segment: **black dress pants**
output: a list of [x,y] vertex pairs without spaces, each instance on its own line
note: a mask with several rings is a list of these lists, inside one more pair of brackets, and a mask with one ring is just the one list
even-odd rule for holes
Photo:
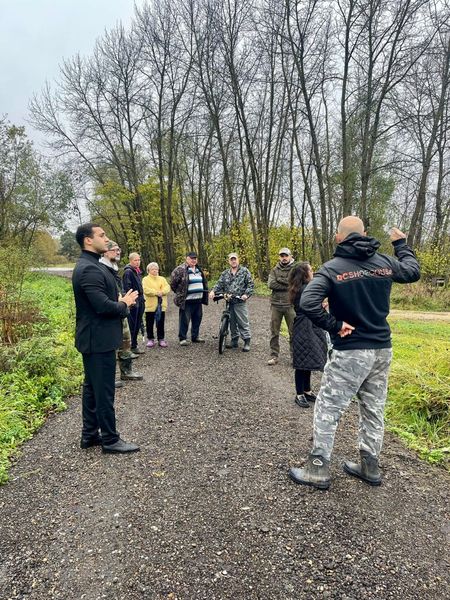
[[100,431],[103,444],[112,444],[120,439],[116,427],[115,411],[114,407],[115,385],[116,353],[113,349],[112,351],[102,353],[82,354],[85,378],[83,386],[82,403],[82,416],[83,420],[82,435],[83,439],[88,440],[98,436]]
[[137,347],[138,343],[137,341],[142,321],[142,319],[145,309],[145,301],[143,297],[139,295],[135,306],[130,307],[129,311],[128,320],[129,325],[130,329],[131,339],[131,347],[132,349]]
[[295,377],[296,393],[300,395],[307,391],[311,391],[311,371],[306,370],[302,370],[296,369],[295,372]]

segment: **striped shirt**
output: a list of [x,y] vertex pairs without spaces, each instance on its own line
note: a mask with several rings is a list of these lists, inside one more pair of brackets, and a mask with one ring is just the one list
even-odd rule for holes
[[196,267],[193,268],[189,267],[188,272],[189,281],[188,286],[186,301],[197,301],[202,299],[204,290],[203,285],[203,279],[200,270]]

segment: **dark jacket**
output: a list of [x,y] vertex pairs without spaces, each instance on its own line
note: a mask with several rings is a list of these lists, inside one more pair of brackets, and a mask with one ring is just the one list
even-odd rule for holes
[[327,361],[327,345],[325,332],[312,323],[300,306],[300,300],[305,286],[300,290],[293,304],[296,314],[293,326],[292,344],[293,352],[293,368],[312,371],[322,371]]
[[271,271],[268,280],[268,287],[272,290],[271,297],[271,305],[283,308],[285,308],[292,306],[288,298],[288,286],[289,284],[288,279],[291,271],[295,264],[295,260],[287,265],[283,265],[280,261]]
[[141,273],[136,271],[136,270],[128,264],[124,268],[123,276],[122,278],[123,282],[123,286],[124,294],[130,290],[138,291],[139,298],[144,298],[142,282],[142,277]]
[[[171,275],[170,287],[175,294],[174,301],[175,305],[184,310],[187,295],[189,280],[188,269],[188,265],[185,263],[176,267],[173,271]],[[203,284],[203,297],[201,303],[207,305],[208,303],[208,284],[201,268],[198,265],[197,268],[201,273]]]
[[[392,282],[407,283],[417,281],[420,277],[420,268],[413,251],[406,244],[404,239],[393,242],[394,251],[398,260],[390,256],[377,253],[380,243],[373,238],[356,234],[352,234],[337,246],[333,259],[324,264],[304,290],[300,303],[301,308],[314,324],[330,332],[333,339],[333,347],[338,350],[355,349],[374,349],[391,347],[390,329],[386,319],[389,313]],[[350,335],[342,338],[337,335],[344,321],[356,328]],[[329,303],[329,313],[323,309],[322,302],[327,296]]]
[[116,349],[122,344],[122,320],[128,313],[126,304],[118,301],[118,290],[114,276],[106,266],[99,264],[100,255],[87,251],[83,251],[73,271],[72,279],[76,308],[76,324],[75,345],[78,351],[85,354],[108,352]]

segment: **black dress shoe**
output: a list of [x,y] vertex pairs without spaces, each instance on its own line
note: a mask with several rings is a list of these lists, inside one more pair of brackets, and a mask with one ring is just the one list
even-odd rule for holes
[[140,450],[139,446],[137,444],[126,442],[120,438],[117,442],[108,445],[104,444],[102,446],[102,451],[105,453],[127,453],[136,452]]
[[305,391],[304,396],[309,402],[315,402],[317,397],[316,396],[314,393],[306,393]]
[[99,436],[98,437],[88,438],[84,438],[82,437],[80,441],[80,448],[83,449],[87,449],[94,446],[98,446],[102,444],[102,440]]

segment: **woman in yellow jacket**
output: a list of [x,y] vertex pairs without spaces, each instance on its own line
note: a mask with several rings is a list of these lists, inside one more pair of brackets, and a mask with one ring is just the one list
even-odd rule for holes
[[165,278],[159,275],[159,265],[155,262],[150,262],[147,267],[147,271],[148,275],[143,278],[142,282],[145,301],[146,330],[148,340],[146,345],[149,349],[155,346],[154,334],[154,324],[156,321],[156,326],[158,343],[160,347],[167,347],[167,343],[165,340],[164,328],[165,320],[165,313],[167,306],[167,296],[170,290],[169,284]]

